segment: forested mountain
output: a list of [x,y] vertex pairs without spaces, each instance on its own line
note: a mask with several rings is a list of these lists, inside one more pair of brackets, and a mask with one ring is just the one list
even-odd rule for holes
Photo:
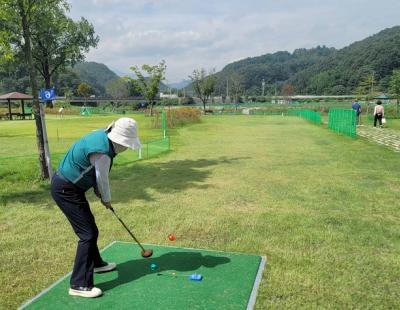
[[[104,64],[93,62],[83,62],[78,64],[71,68],[67,68],[53,76],[52,84],[56,89],[57,95],[76,95],[77,88],[80,83],[85,82],[91,86],[93,94],[100,96],[106,96],[106,85],[111,81],[118,79],[119,77]],[[0,93],[16,91],[26,93],[30,93],[30,84],[28,74],[24,65],[15,63],[10,63],[5,66],[0,66]],[[38,74],[37,76],[39,87],[44,88],[44,82]]]
[[[334,95],[351,94],[355,93],[357,87],[368,76],[374,75],[374,90],[387,91],[389,79],[394,69],[400,69],[400,25],[384,30],[361,41],[356,42],[342,49],[338,49],[321,46],[309,49],[298,49],[291,53],[284,51],[248,58],[229,64],[216,74],[217,79],[215,95],[226,94],[227,81],[231,92],[232,84],[240,82],[241,88],[246,95],[261,95],[263,78],[265,83],[265,95],[282,94],[282,88],[286,85],[292,85],[296,94]],[[111,81],[120,78],[105,65],[93,62],[81,62],[72,68],[68,68],[54,76],[52,83],[56,88],[57,94],[62,95],[76,95],[77,86],[84,81],[91,85],[94,95],[102,96],[106,95],[106,85]],[[0,93],[15,91],[30,92],[28,75],[24,64],[10,63],[0,65]],[[164,92],[168,91],[168,86],[162,83],[160,90]],[[44,88],[44,83],[38,75],[39,86]],[[184,87],[189,90],[191,85]]]
[[242,87],[248,94],[261,95],[262,80],[265,80],[265,94],[279,94],[284,84],[293,84],[296,94],[338,95],[354,93],[356,88],[366,75],[373,74],[377,85],[382,92],[387,90],[389,77],[393,70],[400,68],[400,25],[382,31],[361,41],[352,44],[342,49],[329,48],[324,46],[310,49],[298,49],[291,53],[283,51],[245,59],[230,64],[217,73],[216,93],[226,94],[226,85],[234,73],[240,76]]
[[119,76],[112,71],[105,65],[100,63],[92,62],[83,62],[76,65],[72,68],[72,72],[76,73],[80,80],[87,82],[91,86],[93,90],[96,95],[106,95],[106,84],[114,80],[119,79]]

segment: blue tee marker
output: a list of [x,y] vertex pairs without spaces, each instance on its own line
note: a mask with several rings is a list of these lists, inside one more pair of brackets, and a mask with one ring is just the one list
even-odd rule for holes
[[189,276],[189,280],[194,281],[202,281],[203,277],[201,274],[193,274]]

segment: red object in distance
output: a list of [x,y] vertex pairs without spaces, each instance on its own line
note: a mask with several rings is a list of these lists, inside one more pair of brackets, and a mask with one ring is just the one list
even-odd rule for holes
[[174,235],[172,234],[171,233],[168,237],[169,240],[171,241],[175,241],[176,239]]

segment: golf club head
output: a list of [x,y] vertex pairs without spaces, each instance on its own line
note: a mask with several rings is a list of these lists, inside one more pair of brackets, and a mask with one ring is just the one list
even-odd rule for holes
[[142,250],[141,252],[141,256],[145,258],[151,257],[153,255],[153,251],[150,249],[145,249],[147,250]]

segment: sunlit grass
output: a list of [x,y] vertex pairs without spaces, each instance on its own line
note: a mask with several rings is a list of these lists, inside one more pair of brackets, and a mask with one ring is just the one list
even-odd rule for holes
[[[182,128],[174,135],[172,152],[155,159],[116,166],[110,174],[114,207],[142,241],[157,244],[171,244],[167,237],[172,231],[178,239],[173,245],[266,255],[268,262],[258,295],[256,309],[283,308],[399,308],[400,250],[399,212],[398,203],[400,196],[398,155],[390,150],[361,139],[354,140],[334,133],[321,126],[312,125],[296,117],[220,116],[203,117],[201,123]],[[33,190],[19,178],[12,183],[18,194],[7,193],[7,204],[0,205],[0,258],[2,290],[0,294],[0,308],[14,308],[52,283],[71,269],[75,252],[76,239],[69,225],[50,197],[47,186],[40,182]],[[90,192],[89,196],[100,231],[99,245],[102,247],[114,240],[131,241],[128,234]],[[101,117],[87,120],[93,127],[103,124]],[[89,128],[76,128],[77,132],[82,133]]]

